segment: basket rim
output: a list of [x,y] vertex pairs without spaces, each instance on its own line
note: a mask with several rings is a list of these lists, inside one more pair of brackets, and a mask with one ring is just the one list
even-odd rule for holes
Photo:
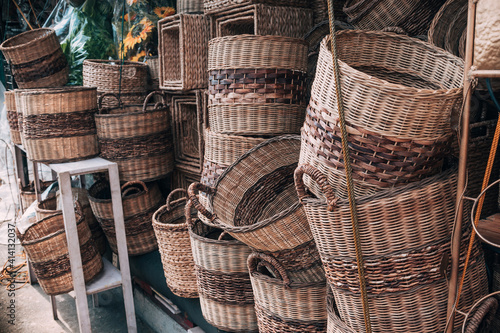
[[[246,244],[236,239],[230,240],[223,240],[213,239],[202,236],[198,234],[193,231],[193,226],[189,225],[188,228],[189,233],[190,237],[191,237],[196,240],[205,243],[209,243],[221,245],[238,245],[246,247],[248,247]],[[207,226],[207,225],[202,222],[201,220],[197,219],[193,224],[193,225],[200,224]]]
[[[137,104],[124,104],[123,106],[105,107],[101,108],[98,113],[94,114],[96,118],[118,118],[127,116],[131,115],[146,114],[152,114],[156,112],[168,112],[169,110],[168,106],[163,106],[165,107],[149,110],[147,108],[145,112],[142,111],[143,105]],[[137,107],[138,109],[137,111],[124,113],[117,113],[113,114],[105,113],[100,113],[104,110],[106,112],[111,110],[128,108],[131,107]],[[154,106],[156,103],[148,103],[147,106]]]
[[185,211],[183,207],[185,204],[181,202],[178,203],[173,205],[170,210],[168,210],[167,205],[163,205],[157,209],[154,213],[152,217],[152,222],[153,226],[166,227],[168,227],[172,229],[186,229],[187,227],[187,222],[181,223],[168,223],[162,222],[158,219],[158,215],[161,214],[172,212],[180,207],[181,211]]
[[[149,67],[145,64],[146,63],[127,60],[123,60],[123,64],[122,65],[122,60],[118,60],[94,59],[88,59],[84,60],[83,64],[98,66],[102,66],[112,68],[116,68],[117,66],[128,67],[141,67],[145,68]],[[116,63],[117,64],[112,64],[112,63]]]
[[[95,186],[97,187],[96,183],[97,184],[102,184],[107,187],[110,188],[110,184],[104,181],[98,181],[93,184],[88,190],[87,188],[87,193],[89,200],[89,202],[102,203],[111,203],[113,199],[102,199],[96,198],[91,195],[91,189]],[[129,199],[133,199],[138,197],[142,195],[146,195],[155,185],[157,183],[153,183],[150,187],[146,185],[148,190],[148,191],[143,191],[122,197],[122,204],[125,200]],[[120,195],[122,195],[121,192],[122,192],[120,189]]]
[[286,36],[272,35],[262,35],[244,34],[239,35],[232,35],[220,37],[215,37],[209,41],[209,46],[215,44],[235,40],[271,40],[286,41],[298,43],[303,45],[308,46],[307,41],[303,38],[290,37]]
[[56,94],[71,93],[81,91],[97,91],[97,87],[70,86],[64,86],[62,87],[43,88],[25,89],[16,89],[15,92],[21,95],[41,95]]
[[[279,285],[287,288],[283,280],[278,278],[274,278],[266,275],[257,271],[249,272],[250,276],[255,279],[260,280],[260,282],[270,283],[275,285]],[[323,286],[328,283],[327,282],[326,276],[324,280],[317,281],[303,282],[291,281],[288,287],[289,289],[298,288],[310,287]]]
[[[36,239],[27,241],[22,241],[22,246],[29,245],[33,245],[51,238],[62,233],[66,232],[65,228],[64,228],[52,233]],[[59,212],[45,217],[29,226],[25,231],[22,238],[23,238],[30,229],[47,220],[57,216],[63,215],[62,211]],[[76,211],[75,213],[75,217],[77,217],[76,222],[77,226],[85,221],[82,215],[79,215]]]
[[[55,30],[51,28],[40,28],[32,30],[26,31],[10,38],[6,40],[0,44],[0,51],[9,51],[28,46],[37,42],[41,40],[49,37],[53,34],[55,34]],[[38,36],[27,42],[22,44],[14,45],[10,46],[8,45],[12,43],[19,39],[29,35],[33,35]]]
[[43,208],[40,208],[40,204],[41,205],[50,201],[56,201],[57,204],[57,198],[56,196],[52,196],[41,201],[39,201],[35,207],[35,211],[38,212],[44,213],[48,212],[52,212],[57,213],[62,212],[62,210],[55,209],[55,210]]

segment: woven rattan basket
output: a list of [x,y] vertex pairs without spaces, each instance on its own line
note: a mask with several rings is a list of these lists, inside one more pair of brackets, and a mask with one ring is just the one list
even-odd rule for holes
[[[328,0],[311,0],[310,6],[313,10],[314,24],[317,24],[324,21],[329,19],[328,14]],[[347,17],[343,11],[344,3],[345,5],[346,0],[334,0],[333,5],[334,14],[336,20],[346,21]]]
[[[20,194],[23,211],[23,212],[30,207],[31,204],[36,200],[37,200],[37,195],[36,195],[34,182],[30,182],[28,185],[24,186],[24,187],[20,185]],[[53,183],[53,181],[41,181],[40,184],[41,185],[40,192],[41,193]]]
[[203,15],[189,14],[177,14],[158,21],[160,69],[160,88],[172,90],[182,90],[201,89],[206,88],[207,84],[206,76],[207,62],[207,45],[209,38],[209,18]]
[[[99,113],[95,116],[98,138],[101,149],[101,156],[118,164],[121,181],[132,181],[136,180],[149,181],[164,177],[173,170],[174,165],[172,136],[169,111],[166,104],[148,104],[155,91],[147,96],[142,105],[130,105],[107,108],[102,108],[100,103]],[[100,101],[110,94],[105,94],[100,97]]]
[[96,89],[88,87],[63,87],[59,88],[33,89],[16,92],[16,104],[21,107],[16,109],[23,114],[22,120],[23,124],[22,129],[23,142],[28,158],[33,161],[47,163],[60,163],[80,160],[96,156],[99,152],[94,117],[97,107]]
[[357,333],[352,329],[344,322],[340,319],[340,315],[336,306],[334,297],[331,286],[327,284],[327,312],[328,316],[327,323],[327,333]]
[[[109,60],[90,60],[88,59],[83,61],[83,86],[97,87],[98,97],[105,93],[113,93],[119,95],[121,101],[126,104],[141,104],[147,94],[148,67],[145,63],[131,61]],[[109,107],[116,106],[116,100],[109,100],[104,102],[103,106]]]
[[[254,301],[251,283],[246,263],[247,258],[251,251],[246,245],[234,239],[220,230],[206,225],[199,220],[195,221],[191,220],[189,230],[195,265],[202,312],[205,319],[211,324],[221,330],[232,332],[258,332],[257,323],[254,307]],[[190,203],[185,212],[191,213]]]
[[291,280],[285,270],[275,258],[261,253],[252,253],[248,258],[248,267],[255,299],[255,308],[260,332],[326,332],[327,317],[326,304],[326,280],[302,283]]
[[144,60],[146,64],[148,67],[148,91],[155,91],[159,90],[159,56],[148,56],[150,55],[146,56]]
[[5,91],[4,98],[5,96],[5,107],[8,121],[10,129],[10,135],[12,143],[18,145],[22,144],[21,139],[21,135],[19,130],[18,115],[16,107],[15,95],[15,91]]
[[[184,210],[187,198],[187,192],[182,189],[176,189],[171,192],[167,198],[166,204],[158,209],[154,214],[152,220],[162,262],[165,276],[168,287],[174,294],[180,297],[191,298],[198,298],[198,289],[196,279],[191,243],[188,231],[188,226],[184,214]],[[182,198],[172,201],[173,196],[179,193],[185,194]]]
[[210,161],[206,159],[205,159],[201,176],[201,180],[200,182],[205,185],[212,187],[214,186],[216,181],[224,171],[229,165],[219,164]]
[[[40,285],[45,293],[49,295],[57,295],[67,293],[73,289],[73,284],[67,242],[64,226],[64,221],[62,213],[57,213],[44,218],[27,228],[24,234],[17,233],[21,243],[30,259]],[[90,230],[81,213],[77,212],[76,216],[77,220],[77,228],[82,258],[83,271],[85,282],[91,281],[102,270],[103,264],[101,256],[94,245]]]
[[465,45],[460,46],[460,40],[466,29],[467,25],[467,18],[468,0],[447,0],[442,6],[431,22],[428,34],[428,41],[432,44],[444,49],[457,56],[464,53]]
[[5,57],[6,60],[11,63],[12,71],[15,80],[19,88],[35,88],[64,86],[68,80],[68,64],[57,37],[54,30],[49,28],[42,28],[24,32],[6,40],[0,45],[0,49]]
[[177,13],[195,14],[203,14],[204,9],[203,6],[203,0],[178,0],[177,3]]
[[[128,251],[129,255],[139,255],[147,253],[157,249],[158,245],[155,236],[154,230],[151,222],[154,212],[161,206],[162,198],[158,185],[155,182],[148,186],[144,183],[139,181],[125,183],[122,187],[122,200]],[[113,252],[117,254],[117,245],[110,189],[108,184],[104,182],[97,182],[88,189],[88,196],[92,210],[103,230]]]
[[305,7],[305,9],[309,7],[309,0],[204,0],[203,3],[204,7],[204,11],[206,15],[216,13],[222,11],[227,11],[230,9],[243,5],[263,3],[275,6]]

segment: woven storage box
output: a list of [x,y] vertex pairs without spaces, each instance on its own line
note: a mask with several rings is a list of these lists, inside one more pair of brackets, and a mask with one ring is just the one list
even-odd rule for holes
[[[113,93],[119,95],[121,101],[126,104],[141,104],[147,94],[148,65],[140,62],[113,60],[84,60],[83,65],[83,86],[96,87],[98,92],[99,97],[105,93]],[[116,106],[116,100],[104,101],[104,106],[109,107]]]
[[177,13],[183,13],[188,14],[199,13],[203,14],[204,9],[203,6],[203,0],[178,0],[177,3]]
[[227,11],[236,7],[239,7],[243,5],[258,4],[262,3],[275,6],[280,6],[301,7],[308,8],[310,5],[308,0],[204,0],[204,11],[206,15],[212,15],[219,12],[223,11]]
[[[45,293],[49,295],[55,295],[67,293],[73,290],[73,283],[71,271],[69,255],[63,217],[62,213],[57,213],[44,218],[27,228],[24,234],[17,234],[31,262],[39,283]],[[77,212],[76,217],[78,234],[82,259],[83,271],[85,282],[90,282],[102,270],[103,264],[101,256],[94,245],[90,230],[81,213]]]
[[[230,237],[224,237],[225,233],[218,229],[207,226],[198,220],[190,222],[189,232],[195,265],[202,312],[205,319],[212,325],[222,330],[232,332],[258,332],[257,319],[255,314],[252,288],[246,262],[251,250],[244,244]],[[190,206],[187,211],[191,212]]]
[[428,41],[432,44],[447,50],[453,54],[458,56],[462,52],[460,46],[460,39],[466,29],[467,23],[467,18],[468,0],[448,0],[443,5],[435,16],[431,23],[428,33]]
[[[357,207],[361,249],[363,254],[372,325],[374,332],[402,331],[427,332],[436,332],[443,329],[446,314],[447,284],[440,271],[443,255],[450,255],[450,240],[455,213],[456,170],[449,171],[403,187],[357,198]],[[342,199],[337,201],[325,176],[311,166],[301,165],[295,173],[296,185],[323,262],[327,278],[332,287],[341,317],[354,331],[364,331],[364,325],[356,263],[356,255],[352,233],[348,200]],[[309,173],[321,186],[328,200],[307,197],[302,180],[302,172]],[[475,296],[487,290],[483,263],[476,273],[479,290]],[[464,229],[461,253],[465,254],[471,227]],[[482,262],[482,254],[477,243],[472,254],[473,262]],[[401,312],[412,303],[412,313]],[[465,215],[471,208],[467,205]]]
[[[190,238],[188,231],[188,227],[184,214],[184,210],[187,198],[187,192],[182,189],[176,189],[171,192],[167,198],[166,204],[158,209],[154,214],[152,220],[165,275],[166,281],[169,288],[174,294],[180,297],[191,298],[198,298],[198,290]],[[173,196],[180,192],[186,196],[172,202]]]
[[95,117],[99,142],[101,149],[101,156],[118,164],[121,181],[130,181],[139,180],[148,181],[162,178],[172,171],[174,166],[173,147],[169,113],[166,103],[148,104],[151,98],[155,93],[153,92],[147,96],[142,105],[132,105],[107,108],[101,108],[101,101],[109,94],[101,95],[99,113]]
[[[99,152],[94,119],[94,115],[97,110],[97,96],[95,88],[83,87],[64,87],[56,88],[21,90],[18,99],[16,94],[16,105],[20,105],[23,116],[23,132],[24,144],[29,160],[46,163],[60,163],[80,160],[96,156]],[[22,103],[17,103],[20,98]]]
[[15,91],[5,91],[4,98],[5,96],[5,107],[8,121],[10,129],[10,135],[12,143],[18,145],[22,144],[21,139],[21,135],[19,130],[18,115],[16,107],[15,95]]
[[[92,212],[88,198],[87,191],[80,188],[73,188],[73,198],[79,203],[84,220],[88,225],[91,232],[95,247],[102,256],[106,250],[106,239],[103,231]],[[36,219],[40,220],[53,214],[62,213],[61,207],[58,207],[58,197],[54,196],[37,203],[37,206],[35,207]]]
[[[125,183],[122,187],[122,199],[128,254],[132,256],[144,254],[156,250],[158,246],[151,221],[154,213],[161,205],[162,201],[162,197],[157,184],[153,183],[147,187],[143,182],[137,181]],[[92,210],[103,230],[113,252],[117,253],[117,245],[115,227],[114,223],[111,196],[109,184],[102,182],[97,182],[88,189],[88,196]]]
[[206,78],[207,62],[207,46],[209,38],[209,19],[203,15],[187,14],[177,14],[158,21],[159,43],[160,71],[160,88],[174,90],[186,90],[206,88],[207,84]]
[[261,253],[252,253],[248,259],[248,266],[255,299],[255,308],[260,332],[326,332],[327,317],[326,304],[326,280],[302,283],[291,280],[284,269],[276,259]]
[[54,29],[44,28],[24,32],[6,40],[0,45],[0,49],[5,57],[6,60],[11,63],[12,73],[19,88],[35,88],[64,86],[68,80],[68,65],[67,60],[62,50]]
[[211,38],[247,34],[264,36],[267,35],[275,35],[301,38],[313,27],[313,14],[312,10],[305,8],[298,8],[279,6],[271,6],[263,4],[257,4],[253,5],[244,5],[225,10],[224,11],[210,16],[211,34]]

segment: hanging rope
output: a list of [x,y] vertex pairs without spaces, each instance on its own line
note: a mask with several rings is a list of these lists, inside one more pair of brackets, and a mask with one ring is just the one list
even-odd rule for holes
[[124,63],[124,45],[123,40],[124,30],[125,12],[126,4],[126,0],[123,0],[122,20],[121,25],[121,33],[120,54],[121,62],[119,70],[119,86],[118,97],[121,102],[121,93],[122,75],[122,71]]
[[367,333],[371,333],[372,331],[369,311],[365,277],[364,270],[364,264],[360,240],[354,189],[347,137],[347,133],[341,91],[341,86],[338,62],[335,31],[333,5],[333,0],[328,0],[328,9],[330,30],[332,59],[333,59],[335,84],[337,104],[340,121],[342,148],[347,184],[348,195],[353,233],[356,252],[357,265],[363,308],[365,327]]
[[26,22],[30,29],[31,30],[33,30],[33,28],[26,17],[25,16],[18,4],[17,4],[15,0],[12,0],[12,1],[18,10],[20,14],[21,14],[23,18]]

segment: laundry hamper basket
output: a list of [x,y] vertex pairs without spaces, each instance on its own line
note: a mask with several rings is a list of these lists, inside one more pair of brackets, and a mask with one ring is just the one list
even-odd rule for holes
[[[180,297],[191,298],[198,298],[198,289],[196,279],[191,243],[188,231],[188,226],[184,214],[184,210],[187,198],[187,192],[182,189],[176,189],[171,192],[167,198],[166,204],[158,209],[154,214],[152,220],[155,233],[164,270],[164,273],[168,287],[174,294]],[[173,196],[179,193],[184,194],[185,197],[172,201]]]

